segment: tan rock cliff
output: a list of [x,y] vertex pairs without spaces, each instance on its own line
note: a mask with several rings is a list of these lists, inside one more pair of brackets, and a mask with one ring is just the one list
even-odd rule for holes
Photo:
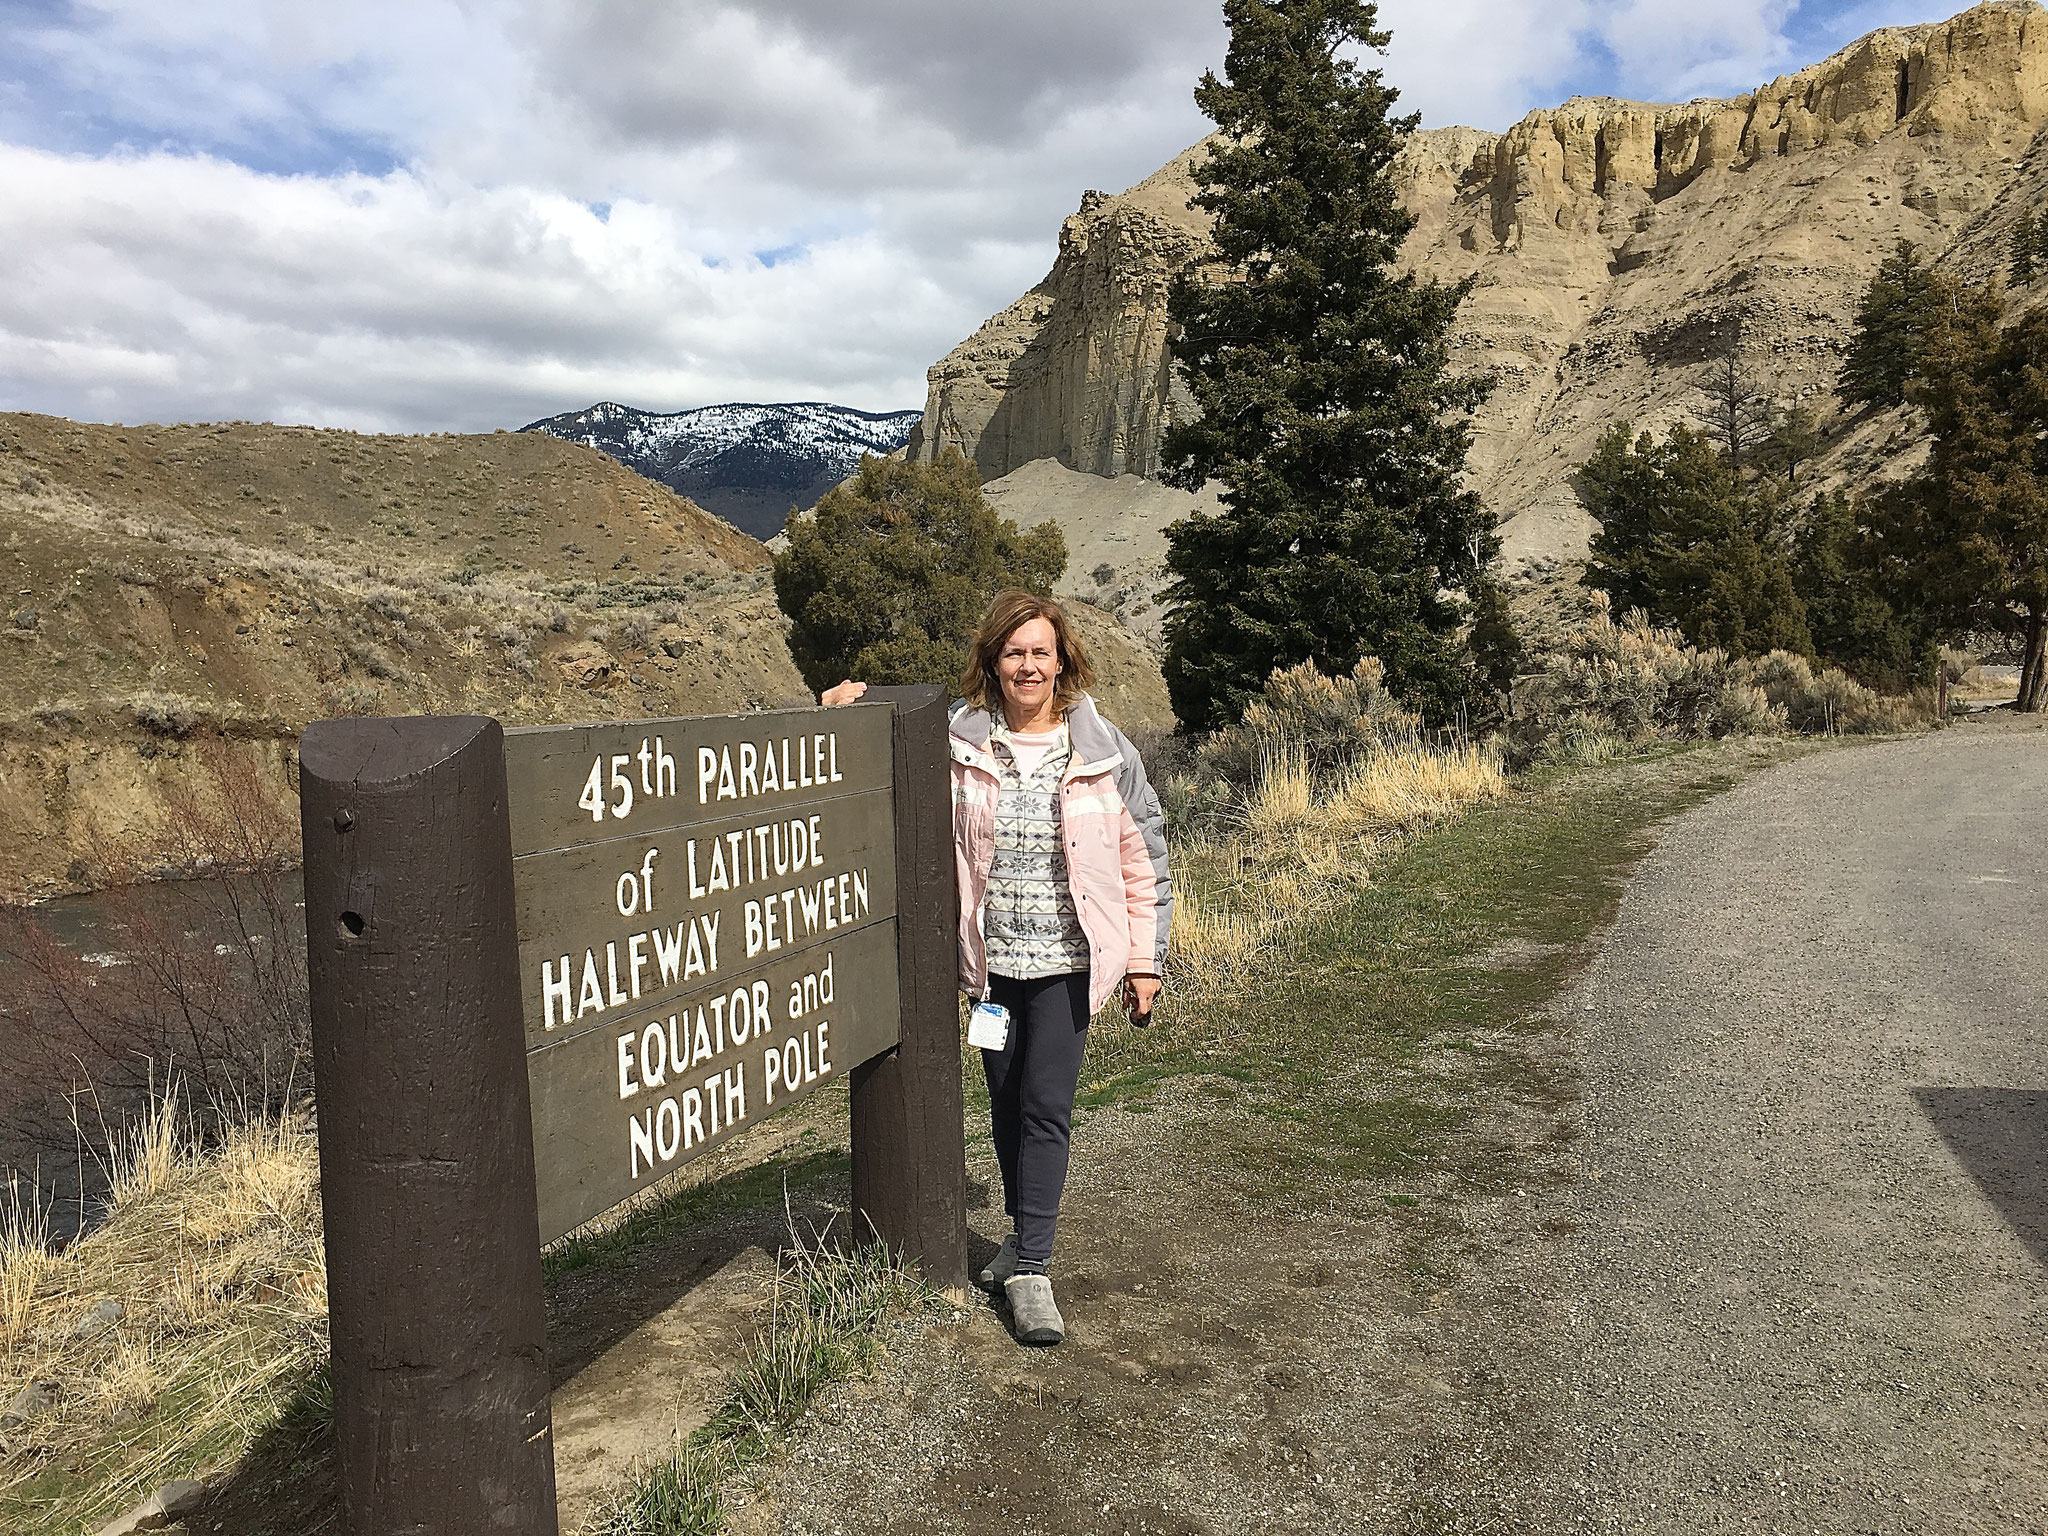
[[[1476,422],[1471,478],[1501,520],[1511,565],[1582,555],[1589,528],[1568,477],[1613,420],[1659,426],[1700,409],[1703,365],[1738,319],[1758,371],[1781,402],[1826,406],[1861,293],[1876,265],[1902,237],[1972,278],[1998,270],[2012,222],[2048,195],[2048,153],[2037,156],[2036,133],[2048,120],[2048,13],[2032,0],[1994,0],[1941,23],[1876,31],[1822,62],[1731,100],[1662,105],[1584,97],[1530,115],[1501,136],[1456,127],[1417,133],[1396,167],[1417,223],[1401,258],[1410,270],[1475,280],[1453,343],[1458,365],[1494,371],[1500,384]],[[914,454],[956,443],[994,480],[1042,457],[1100,476],[1156,473],[1158,435],[1175,408],[1164,307],[1171,274],[1204,249],[1205,216],[1186,207],[1198,145],[1120,197],[1088,196],[1065,230],[1048,278],[935,366]],[[1887,467],[1868,432],[1844,431],[1819,469],[1855,479]]]
[[1114,198],[1090,191],[1061,230],[1058,259],[1044,281],[984,325],[931,370],[926,414],[909,441],[910,456],[927,462],[946,446],[957,446],[977,461],[984,479],[995,479],[1030,461],[1053,457],[1069,467],[1104,476],[1156,473],[1158,441],[1174,391],[1168,367],[1166,297],[1172,274],[1206,247],[1208,217],[1186,206],[1193,148],[1143,183]]

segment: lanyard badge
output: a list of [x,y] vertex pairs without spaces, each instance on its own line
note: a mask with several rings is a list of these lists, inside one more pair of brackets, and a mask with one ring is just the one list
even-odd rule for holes
[[985,1000],[976,1004],[970,1014],[967,1036],[969,1044],[985,1050],[1002,1050],[1007,1043],[1010,1021],[1009,1009]]

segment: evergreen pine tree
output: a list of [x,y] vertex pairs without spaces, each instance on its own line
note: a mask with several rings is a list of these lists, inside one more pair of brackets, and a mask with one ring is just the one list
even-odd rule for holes
[[1897,694],[1915,684],[1929,640],[1895,606],[1881,587],[1868,507],[1846,491],[1837,490],[1816,498],[1793,543],[1792,574],[1794,589],[1802,601],[1809,630],[1820,659],[1843,668],[1868,686]]
[[1514,624],[1506,591],[1490,573],[1479,578],[1473,598],[1473,621],[1469,643],[1478,672],[1496,695],[1505,696],[1511,692],[1514,680],[1528,665],[1528,650]]
[[1579,501],[1600,526],[1592,540],[1581,584],[1607,593],[1611,611],[1618,617],[1636,609],[1669,619],[1663,591],[1661,538],[1668,493],[1664,463],[1671,454],[1647,432],[1632,441],[1630,423],[1614,423],[1599,441],[1593,454],[1574,472]]
[[2030,211],[2023,215],[2014,226],[2009,247],[2008,280],[2015,286],[2030,286],[2035,276],[2035,259],[2039,241],[2039,224],[2034,213]]
[[1628,426],[1619,424],[1608,432],[1576,476],[1582,503],[1602,525],[1592,541],[1583,584],[1607,593],[1615,613],[1641,608],[1656,622],[1677,627],[1689,643],[1749,656],[1778,649],[1813,654],[1802,604],[1793,588],[1786,543],[1780,533],[1777,500],[1768,488],[1745,491],[1729,462],[1704,435],[1681,424],[1660,443],[1646,432],[1631,444]]
[[999,519],[984,497],[974,465],[953,448],[930,465],[865,456],[853,481],[830,490],[807,519],[792,511],[785,529],[789,545],[774,561],[777,604],[792,623],[789,650],[808,686],[818,692],[847,676],[875,683],[954,683],[966,661],[967,641],[994,591],[1013,586],[1046,595],[1064,570],[1067,556],[1063,535],[1051,521],[1021,533],[1013,521]]
[[1942,313],[1925,349],[1923,377],[1913,396],[1926,412],[1934,440],[1925,469],[1877,499],[1875,510],[1883,560],[1900,603],[1919,616],[1935,639],[1958,640],[1972,632],[2000,632],[2019,640],[2023,656],[2019,708],[2030,713],[2048,704],[2048,385],[2039,362],[2048,352],[2048,312],[2036,311],[2002,332],[1996,292],[1964,289]]
[[1845,357],[1835,390],[1844,402],[1886,406],[1904,403],[1907,383],[1917,375],[1920,348],[1947,286],[1935,273],[1920,264],[1915,246],[1902,239],[1891,256],[1884,261],[1866,291],[1856,318],[1856,332]]
[[1762,466],[1774,470],[1783,469],[1788,487],[1796,487],[1799,467],[1816,456],[1824,445],[1825,435],[1812,410],[1803,404],[1796,404],[1781,412],[1773,410],[1770,417],[1767,434],[1756,458]]
[[1170,296],[1176,356],[1201,415],[1171,427],[1162,444],[1163,479],[1189,489],[1220,480],[1222,509],[1170,527],[1166,678],[1177,716],[1190,729],[1232,722],[1274,669],[1310,661],[1326,675],[1346,676],[1365,654],[1383,661],[1389,686],[1443,716],[1470,688],[1457,640],[1462,605],[1449,591],[1471,589],[1497,545],[1478,497],[1460,487],[1471,413],[1492,381],[1449,374],[1446,335],[1469,283],[1445,285],[1390,270],[1411,223],[1387,169],[1417,119],[1388,116],[1397,94],[1344,53],[1388,42],[1365,0],[1225,0],[1231,36],[1223,81],[1205,74],[1195,96],[1220,133],[1195,172],[1225,275],[1184,274]]

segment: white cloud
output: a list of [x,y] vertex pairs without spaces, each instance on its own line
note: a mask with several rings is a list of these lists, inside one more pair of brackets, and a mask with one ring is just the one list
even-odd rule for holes
[[771,269],[748,260],[707,267],[674,214],[646,204],[614,204],[607,219],[554,193],[439,185],[415,175],[280,178],[193,156],[81,158],[0,148],[0,183],[13,191],[10,237],[0,249],[0,350],[9,360],[6,405],[141,418],[280,415],[367,427],[493,427],[601,396],[660,401],[811,394],[896,401],[920,393],[919,354],[938,355],[968,321],[926,275],[904,272],[873,235],[846,236]]
[[1554,105],[1576,71],[1583,67],[1589,8],[1587,0],[1554,0],[1546,5],[1503,3],[1498,0],[1382,0],[1380,23],[1394,34],[1383,68],[1388,82],[1400,90],[1403,109],[1422,112],[1424,128],[1458,124],[1502,130],[1535,106]]
[[[246,416],[416,429],[493,427],[610,397],[664,409],[736,398],[824,397],[877,408],[919,403],[924,367],[1041,275],[1081,190],[1136,182],[1204,131],[1190,91],[1225,42],[1216,0],[1043,0],[1012,6],[945,0],[494,0],[366,0],[321,7],[256,0],[58,0],[38,11],[0,11],[0,406],[127,419]],[[1789,0],[1733,0],[1711,11],[1638,0],[1385,0],[1381,19],[1396,32],[1385,74],[1429,126],[1462,121],[1497,128],[1612,68],[1643,96],[1747,88],[1778,68]]]
[[1621,0],[1604,8],[1597,27],[1624,80],[1654,82],[1654,89],[1640,93],[1654,99],[1685,100],[1697,95],[1738,94],[1768,81],[1787,65],[1789,48],[1784,29],[1796,6],[1795,0],[1722,0],[1713,6],[1674,5],[1668,0]]

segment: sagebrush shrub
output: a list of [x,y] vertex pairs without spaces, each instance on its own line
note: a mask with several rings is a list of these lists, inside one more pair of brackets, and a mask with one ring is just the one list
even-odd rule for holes
[[1348,677],[1325,677],[1309,662],[1272,672],[1262,691],[1247,707],[1240,722],[1215,733],[1197,753],[1197,778],[1221,781],[1243,791],[1256,784],[1267,761],[1299,754],[1311,779],[1320,782],[1336,777],[1379,746],[1414,740],[1420,728],[1420,716],[1405,708],[1385,687],[1385,670],[1377,659],[1366,656]]
[[1834,667],[1816,668],[1802,656],[1782,650],[1751,659],[1737,659],[1718,649],[1689,647],[1675,630],[1657,628],[1637,609],[1618,624],[1603,616],[1571,636],[1538,677],[1520,689],[1515,706],[1515,730],[1524,747],[1557,756],[1579,755],[1592,740],[1716,739],[1730,735],[1852,733],[1896,731],[1911,728],[1914,712],[1910,701],[1875,694]]
[[155,735],[181,739],[191,734],[200,722],[205,706],[199,701],[177,695],[150,693],[136,697],[131,704],[131,712],[135,722]]
[[1811,734],[1862,734],[1891,732],[1909,728],[1913,711],[1910,701],[1876,693],[1834,667],[1815,670],[1804,657],[1776,650],[1745,665],[1750,680],[1786,717],[1791,730]]
[[364,639],[348,641],[345,647],[345,654],[348,662],[354,669],[380,679],[389,679],[397,674],[400,667],[389,651],[375,641]]

